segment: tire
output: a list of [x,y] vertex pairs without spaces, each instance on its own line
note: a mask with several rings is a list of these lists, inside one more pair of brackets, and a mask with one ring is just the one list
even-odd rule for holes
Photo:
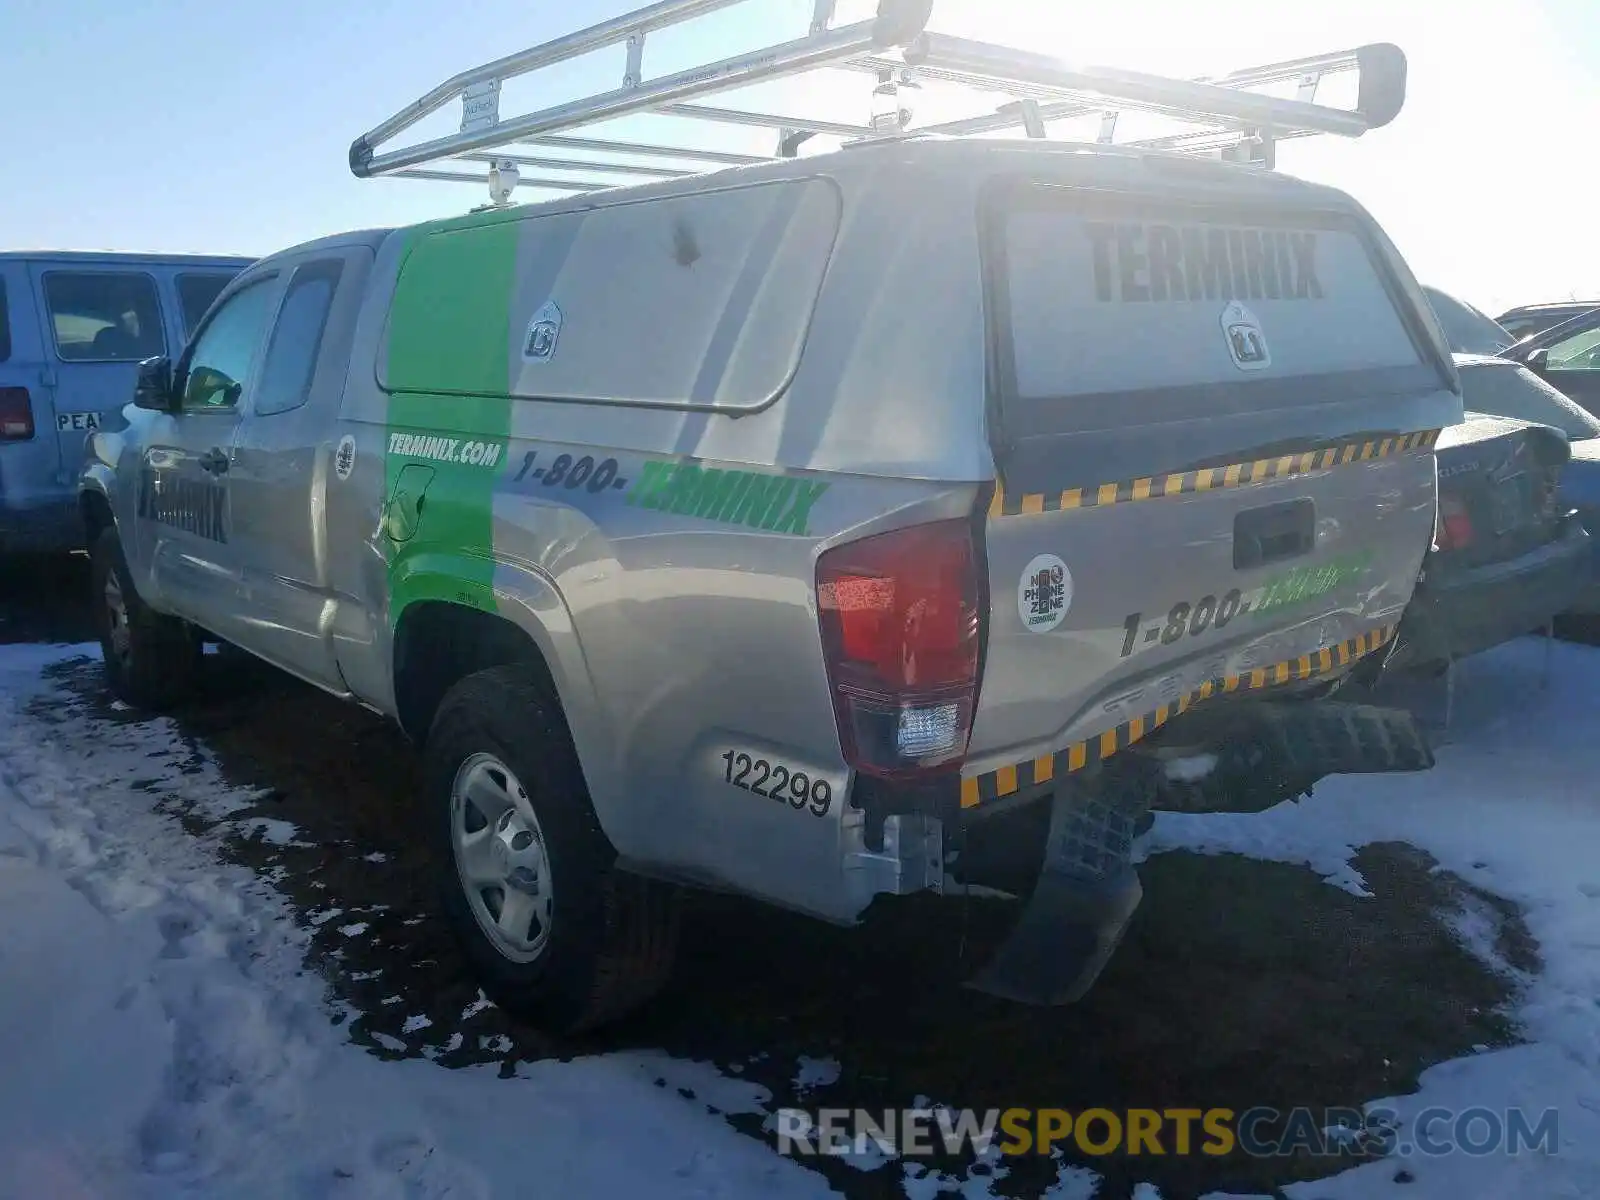
[[115,697],[135,707],[158,711],[168,709],[194,694],[203,654],[199,633],[186,622],[151,610],[137,593],[115,527],[108,527],[97,536],[90,550],[91,599],[97,636],[101,645],[108,684]]
[[[439,861],[442,909],[490,997],[552,1033],[574,1034],[614,1021],[654,996],[670,976],[679,931],[679,889],[622,871],[593,811],[575,749],[560,709],[524,667],[506,666],[481,671],[458,682],[443,698],[427,737],[424,755],[426,819]],[[517,906],[506,917],[508,899]]]

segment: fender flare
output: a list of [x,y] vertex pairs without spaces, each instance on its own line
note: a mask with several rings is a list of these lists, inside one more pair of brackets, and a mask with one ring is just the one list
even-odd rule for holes
[[[441,602],[507,620],[531,640],[547,666],[576,748],[595,812],[608,836],[630,824],[617,810],[622,798],[618,781],[616,747],[601,719],[598,693],[570,610],[554,581],[543,571],[520,561],[429,549],[408,555],[394,566],[390,581],[393,595],[404,595],[404,602],[390,612],[388,657],[393,690],[394,635],[406,610],[421,602]],[[491,570],[490,583],[463,590],[462,580],[481,580],[487,567]],[[485,592],[493,598],[493,608],[462,600],[476,592],[481,601]]]

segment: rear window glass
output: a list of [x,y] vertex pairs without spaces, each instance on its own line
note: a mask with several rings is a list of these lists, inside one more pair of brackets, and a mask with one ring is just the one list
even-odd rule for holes
[[134,272],[74,272],[50,271],[44,277],[44,292],[58,356],[64,361],[135,361],[166,352],[155,285],[150,275]]
[[11,339],[9,313],[6,289],[4,278],[0,278],[0,362],[8,360],[11,353]]
[[999,237],[1010,331],[1012,388],[1019,399],[1051,399],[1421,366],[1423,361],[1359,235],[1310,215],[1269,219],[1163,207],[1107,204],[1041,189],[1018,197],[1002,217]]
[[183,273],[175,278],[181,306],[185,336],[191,336],[205,313],[234,275],[224,273]]

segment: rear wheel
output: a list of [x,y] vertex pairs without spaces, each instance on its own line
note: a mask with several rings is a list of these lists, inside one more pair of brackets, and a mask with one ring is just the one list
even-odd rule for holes
[[612,1021],[655,995],[670,974],[678,930],[678,889],[622,871],[593,811],[571,739],[560,711],[525,669],[508,665],[479,672],[456,684],[443,699],[430,731],[425,751],[427,801],[440,864],[444,911],[469,958],[495,999],[554,1032],[576,1032]]
[[194,692],[203,650],[198,632],[183,620],[155,612],[144,603],[133,583],[116,529],[109,526],[100,533],[91,548],[91,599],[109,687],[117,698],[137,707],[160,710],[180,702]]

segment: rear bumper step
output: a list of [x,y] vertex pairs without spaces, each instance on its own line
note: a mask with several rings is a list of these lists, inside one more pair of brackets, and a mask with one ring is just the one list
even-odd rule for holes
[[1132,843],[1145,806],[1136,794],[1112,795],[1065,782],[1054,793],[1043,863],[1031,896],[1012,931],[985,967],[966,986],[983,993],[1027,1005],[1063,1005],[1080,999],[1093,984],[1121,940],[1142,897],[1142,887],[1130,863]]
[[1207,739],[1214,762],[1207,771],[1169,772],[1169,760],[1151,754],[1145,760],[1152,770],[1150,807],[1160,810],[1194,812],[1257,812],[1304,793],[1326,775],[1425,771],[1434,765],[1434,755],[1416,718],[1406,710],[1320,698],[1312,701],[1264,702],[1240,706],[1219,736]]
[[[1152,808],[1192,811],[1259,811],[1304,792],[1324,776],[1337,773],[1412,772],[1432,768],[1435,758],[1416,720],[1405,710],[1322,699],[1244,703],[1219,720],[1184,731],[1205,736],[1205,742],[1185,741],[1186,749],[1125,755],[1093,777],[1060,780],[1053,791],[1043,859],[1033,891],[1009,936],[967,987],[999,998],[1032,1005],[1063,1005],[1080,999],[1092,986],[1123,937],[1142,898],[1142,888],[1131,862],[1133,842]],[[1210,746],[1211,769],[1202,777],[1171,778],[1171,764],[1200,753],[1196,745]]]

